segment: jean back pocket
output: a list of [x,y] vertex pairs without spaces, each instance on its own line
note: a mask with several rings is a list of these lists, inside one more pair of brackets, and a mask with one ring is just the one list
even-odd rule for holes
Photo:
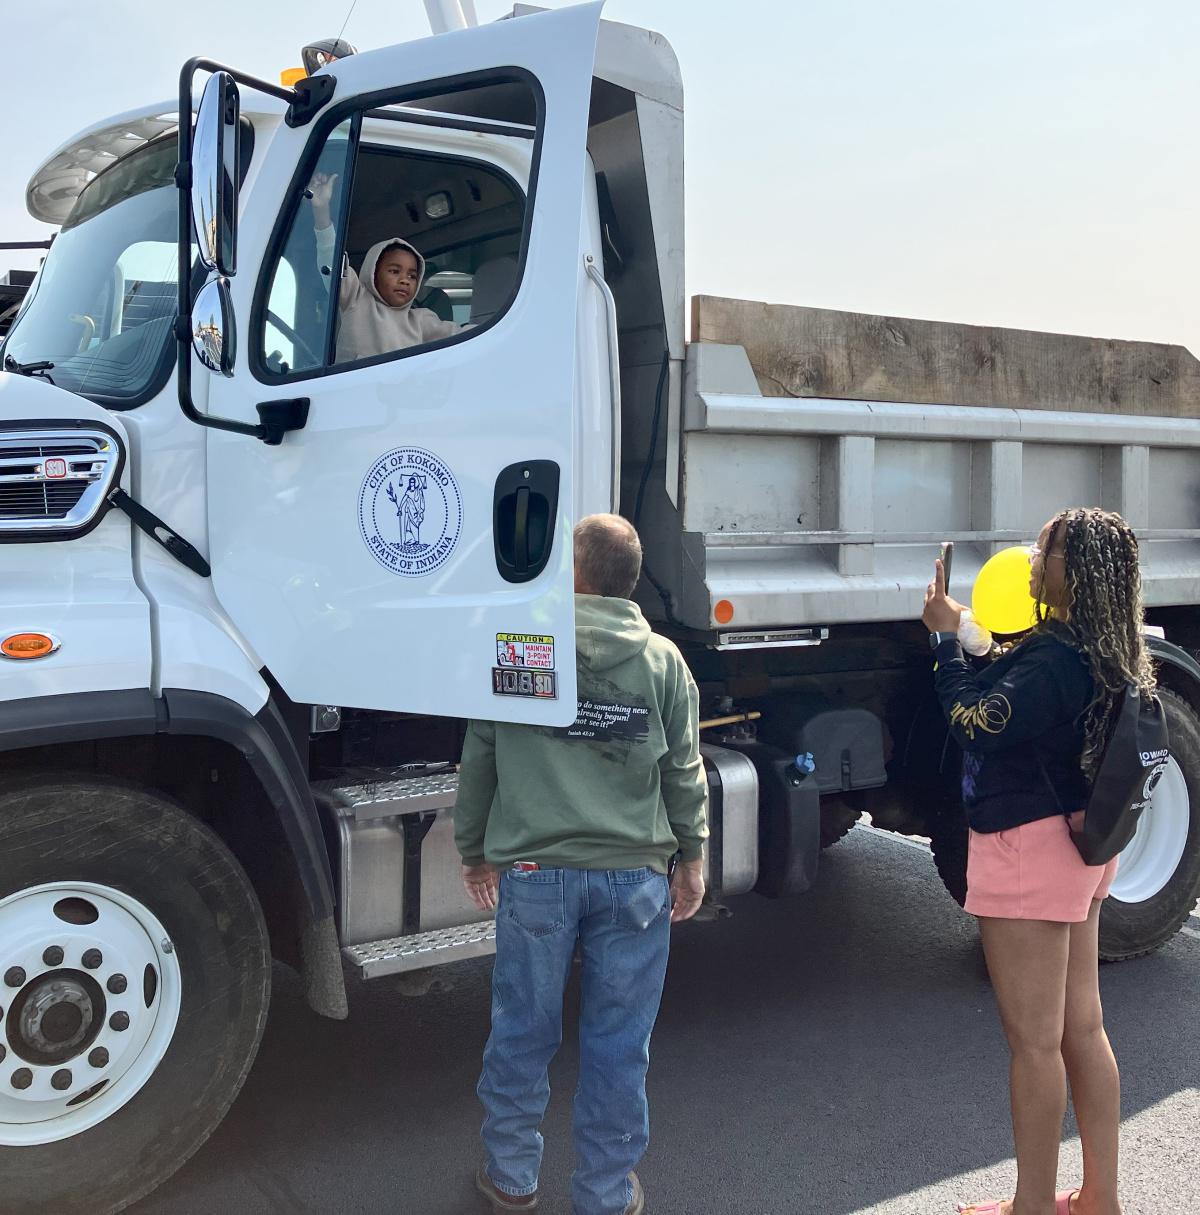
[[565,928],[564,886],[562,869],[544,869],[528,872],[508,872],[503,877],[503,895],[509,917],[531,936],[540,938]]
[[648,867],[634,870],[618,870],[610,872],[610,884],[613,898],[615,922],[627,929],[640,932],[647,930],[670,906],[669,884],[665,876]]

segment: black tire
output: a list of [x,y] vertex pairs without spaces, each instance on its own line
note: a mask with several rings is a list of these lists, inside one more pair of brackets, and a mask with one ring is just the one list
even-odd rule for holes
[[820,833],[820,848],[824,850],[834,845],[845,837],[861,817],[861,809],[857,808],[839,797],[821,798]]
[[[1169,727],[1171,752],[1182,772],[1189,794],[1190,825],[1183,855],[1173,875],[1156,895],[1139,903],[1128,903],[1111,896],[1103,904],[1100,922],[1100,955],[1103,961],[1124,961],[1147,954],[1165,945],[1187,921],[1200,898],[1200,716],[1180,695],[1165,689],[1159,689]],[[933,816],[929,827],[935,863],[946,889],[961,906],[965,902],[968,830],[960,808],[947,803]]]
[[0,1148],[0,1185],[4,1209],[32,1215],[84,1212],[99,1215],[120,1211],[166,1180],[204,1143],[230,1107],[253,1062],[266,1020],[270,989],[270,957],[267,931],[254,890],[234,856],[212,831],[163,795],[129,784],[98,778],[65,778],[49,774],[26,777],[0,786],[0,898],[43,883],[85,880],[113,888],[141,902],[167,930],[181,969],[182,1004],[176,1029],[161,1063],[136,1095],[99,1125],[55,1144]]
[[[1100,921],[1100,956],[1107,961],[1121,961],[1144,955],[1158,949],[1171,939],[1186,922],[1200,897],[1200,718],[1192,707],[1174,691],[1159,689],[1169,729],[1171,754],[1181,769],[1188,793],[1190,822],[1183,854],[1173,874],[1158,893],[1139,903],[1127,903],[1110,896],[1103,904]],[[1146,814],[1154,814],[1153,803]]]
[[966,903],[966,875],[969,831],[961,805],[947,803],[939,808],[929,824],[931,848],[938,873],[947,891],[961,907]]

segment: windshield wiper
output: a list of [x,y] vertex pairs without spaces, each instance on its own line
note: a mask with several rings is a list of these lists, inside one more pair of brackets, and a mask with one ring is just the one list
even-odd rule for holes
[[38,361],[26,363],[20,363],[9,354],[4,361],[4,367],[7,371],[31,377],[35,376],[44,375],[46,379],[50,380],[48,373],[56,365],[50,361]]

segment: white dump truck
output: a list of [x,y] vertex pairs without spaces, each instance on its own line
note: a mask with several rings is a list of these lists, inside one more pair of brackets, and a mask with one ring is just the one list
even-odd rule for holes
[[[914,619],[939,541],[957,542],[956,586],[1067,504],[1116,507],[1137,526],[1174,757],[1124,862],[1102,924],[1106,957],[1134,957],[1170,939],[1196,903],[1200,874],[1200,379],[1186,350],[699,299],[685,337],[683,99],[678,63],[661,36],[604,21],[596,4],[546,14],[520,6],[509,20],[339,59],[284,88],[201,59],[184,66],[178,99],[93,124],[48,157],[27,186],[29,213],[59,229],[32,287],[15,278],[0,393],[0,1205],[13,1212],[118,1211],[168,1177],[216,1127],[250,1069],[268,1010],[272,956],[298,968],[315,1011],[343,1018],[351,982],[484,955],[494,932],[462,893],[450,822],[465,719],[476,717],[561,727],[576,719],[570,527],[585,512],[618,509],[638,524],[646,549],[643,607],[684,649],[702,690],[712,833],[707,858],[711,897],[798,895],[814,882],[820,853],[866,812],[878,828],[931,837],[947,886],[962,893],[965,827],[955,803],[956,761],[931,691],[928,637]],[[421,337],[395,349],[349,319],[366,251],[398,237],[424,255]]]

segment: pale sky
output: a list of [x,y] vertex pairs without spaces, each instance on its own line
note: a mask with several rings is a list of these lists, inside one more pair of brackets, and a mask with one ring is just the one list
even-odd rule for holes
[[[681,59],[686,93],[688,290],[775,302],[1180,343],[1200,355],[1200,240],[1197,236],[1200,6],[1192,0],[1159,0],[1136,6],[1125,0],[967,0],[736,0],[608,0],[607,16],[665,33]],[[73,0],[5,1],[4,26],[8,52],[0,84],[5,170],[0,198],[0,240],[39,238],[50,231],[24,212],[23,189],[34,168],[63,140],[97,119],[174,95],[179,66],[200,53],[270,78],[298,61],[302,42],[338,33],[351,0],[215,0],[168,6],[119,0],[81,6]],[[358,0],[344,35],[362,50],[423,36],[429,31],[421,0]],[[507,10],[504,0],[476,0],[481,22]],[[2,268],[35,264],[21,254],[1,254]]]

